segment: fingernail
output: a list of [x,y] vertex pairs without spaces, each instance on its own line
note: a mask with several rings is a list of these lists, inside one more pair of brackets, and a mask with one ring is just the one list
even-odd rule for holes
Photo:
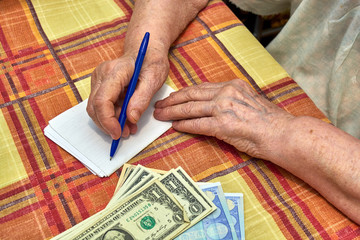
[[138,111],[136,110],[132,110],[130,113],[130,114],[135,121],[137,122],[139,119],[140,115]]

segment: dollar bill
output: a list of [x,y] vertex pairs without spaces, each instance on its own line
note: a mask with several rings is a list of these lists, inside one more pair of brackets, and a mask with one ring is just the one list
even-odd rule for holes
[[[110,201],[108,205],[110,205],[120,200],[120,199],[125,197],[131,193],[135,192],[138,189],[145,183],[144,180],[148,181],[155,178],[154,174],[151,172],[146,168],[140,165],[137,165],[129,174],[123,185],[122,185],[114,195]],[[136,184],[137,186],[138,184],[143,181],[143,184],[138,186],[135,188]]]
[[[209,206],[214,210],[216,209],[216,207],[215,205],[205,194],[198,186],[199,186],[199,184],[194,182],[192,179],[181,166],[176,169],[176,171],[189,185],[207,204]],[[203,184],[207,184],[209,183],[205,183]]]
[[126,178],[125,175],[126,175],[131,171],[129,170],[133,170],[136,166],[135,165],[127,164],[127,163],[123,165],[120,176],[119,177],[117,185],[115,189],[114,196],[115,194],[122,185],[124,182]]
[[[208,200],[206,196],[203,192],[191,178],[181,167],[176,170],[172,170],[168,172],[160,178],[160,182],[171,192],[184,208],[190,220],[190,225],[187,227],[191,227],[216,209],[216,206],[212,202]],[[155,178],[160,177],[160,175],[142,166],[138,165],[135,170],[131,174],[134,176],[129,176],[128,178],[121,188],[112,199],[109,204],[113,204],[140,188],[147,182]]]
[[119,199],[125,198],[126,197],[130,195],[135,192],[148,182],[154,179],[158,178],[158,177],[151,173],[149,174],[144,176],[140,176],[139,179],[135,179],[130,185],[129,183],[129,187],[122,195]]
[[[128,164],[127,163],[123,165],[121,173],[116,187],[114,193],[115,196],[124,183],[132,174],[134,169],[140,165],[136,165]],[[163,175],[167,173],[167,171],[151,168],[146,167],[146,169],[150,171],[156,175],[159,174],[159,175]]]
[[191,227],[215,210],[212,205],[210,205],[203,199],[201,195],[202,191],[197,187],[195,182],[189,177],[185,180],[176,170],[171,170],[160,178],[160,182],[170,191],[183,207],[189,218],[190,224],[187,228]]
[[136,192],[119,203],[104,209],[101,217],[88,222],[79,228],[74,228],[72,232],[65,237],[76,240],[81,239],[142,239],[146,240],[155,239],[171,239],[189,225],[189,220],[183,208],[168,190],[157,180],[155,179],[148,183]]
[[[223,239],[244,239],[244,222],[242,194],[224,194],[220,183],[195,183],[182,167],[165,172],[161,170],[151,169],[138,165],[125,164],[122,171],[113,197],[106,208],[57,236],[55,239],[172,239],[182,240]],[[150,186],[157,191],[147,190]],[[171,233],[166,231],[171,228]]]
[[231,217],[231,220],[235,230],[237,236],[239,240],[245,240],[244,218],[244,216],[243,197],[243,193],[224,193],[224,194]]

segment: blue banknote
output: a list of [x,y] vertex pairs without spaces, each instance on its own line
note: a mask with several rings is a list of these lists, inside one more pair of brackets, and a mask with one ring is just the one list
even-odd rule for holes
[[244,218],[244,216],[243,197],[243,193],[224,193],[225,197],[231,217],[232,223],[235,229],[235,231],[239,240],[245,240]]
[[195,225],[184,232],[175,239],[180,240],[218,240],[222,239],[231,240],[236,240],[238,239],[233,225],[231,220],[231,216],[227,206],[226,200],[220,183],[210,183],[199,186],[213,202],[217,208],[214,212]]

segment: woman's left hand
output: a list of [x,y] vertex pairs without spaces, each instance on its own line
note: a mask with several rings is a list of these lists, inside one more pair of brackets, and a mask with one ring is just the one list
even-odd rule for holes
[[247,153],[252,156],[267,159],[276,145],[281,146],[280,142],[291,125],[291,120],[295,117],[269,101],[254,91],[246,81],[236,79],[228,82],[216,83],[205,83],[195,86],[188,87],[171,94],[169,97],[157,102],[155,106],[154,117],[159,120],[173,120],[173,128],[179,131],[210,136],[213,136],[234,146],[239,150]]

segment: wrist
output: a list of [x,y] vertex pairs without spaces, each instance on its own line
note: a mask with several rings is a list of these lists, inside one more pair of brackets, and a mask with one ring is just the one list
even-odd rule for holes
[[298,126],[297,125],[299,122],[299,118],[287,113],[282,116],[277,116],[268,127],[265,131],[268,133],[263,135],[267,137],[264,137],[259,148],[260,150],[259,154],[262,159],[268,160],[276,164],[280,165],[280,161],[282,161],[288,158],[288,156],[292,154],[294,135],[297,135]]
[[[155,63],[158,64],[164,64],[168,65],[168,56],[170,45],[170,44],[165,43],[162,41],[155,39],[151,39],[151,35],[150,34],[150,39],[148,47],[146,53],[144,61],[145,62],[153,64]],[[129,57],[133,59],[135,63],[143,36],[142,34],[141,38],[134,38],[133,41],[125,41],[123,56],[124,57]]]
[[[311,165],[313,163],[307,162],[307,156],[309,152],[313,151],[314,144],[316,145],[315,137],[312,133],[314,128],[313,123],[321,120],[319,120],[308,116],[297,116],[289,120],[284,128],[277,141],[273,141],[272,150],[269,159],[272,162],[292,172],[296,172],[296,169],[302,167],[301,164],[307,164]],[[294,160],[298,160],[295,163]]]

